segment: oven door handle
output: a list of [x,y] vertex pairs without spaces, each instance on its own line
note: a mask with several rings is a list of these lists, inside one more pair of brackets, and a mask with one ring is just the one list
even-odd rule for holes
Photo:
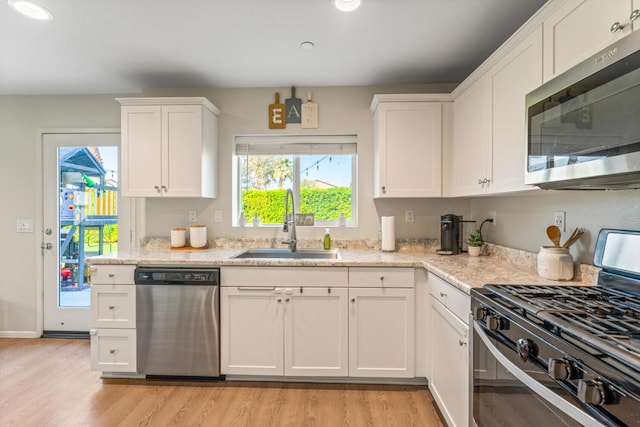
[[522,383],[531,390],[561,411],[576,421],[586,426],[602,426],[605,425],[558,396],[519,368],[498,350],[484,331],[483,327],[479,322],[474,320],[473,325],[475,331],[487,348],[500,364],[503,366]]

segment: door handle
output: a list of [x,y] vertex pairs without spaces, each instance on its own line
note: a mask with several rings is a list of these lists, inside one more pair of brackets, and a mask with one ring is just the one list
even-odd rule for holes
[[50,250],[54,247],[53,246],[51,243],[46,243],[42,242],[40,246],[42,250]]

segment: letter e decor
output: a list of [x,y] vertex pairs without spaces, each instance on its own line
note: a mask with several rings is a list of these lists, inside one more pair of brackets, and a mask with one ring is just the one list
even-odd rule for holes
[[285,105],[280,103],[279,92],[275,92],[275,104],[269,104],[269,129],[281,129],[286,128]]

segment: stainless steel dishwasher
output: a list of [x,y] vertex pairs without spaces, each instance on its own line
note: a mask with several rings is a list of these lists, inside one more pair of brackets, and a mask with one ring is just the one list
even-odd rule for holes
[[147,375],[170,376],[220,377],[219,302],[219,268],[194,268],[145,266],[135,269],[136,299],[137,356],[138,373]]

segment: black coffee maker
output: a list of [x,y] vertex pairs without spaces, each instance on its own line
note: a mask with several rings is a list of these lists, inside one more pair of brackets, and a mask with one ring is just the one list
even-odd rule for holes
[[437,252],[438,254],[447,255],[452,255],[459,254],[462,250],[461,240],[460,239],[462,221],[462,216],[451,214],[446,214],[441,216],[441,248]]

